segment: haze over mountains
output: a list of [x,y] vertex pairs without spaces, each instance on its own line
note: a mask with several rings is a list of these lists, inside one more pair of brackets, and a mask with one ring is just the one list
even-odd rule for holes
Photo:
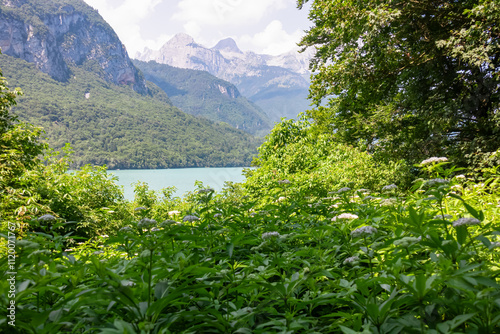
[[183,33],[176,35],[158,50],[145,49],[142,53],[136,54],[136,60],[149,61],[153,60],[161,64],[167,64],[174,67],[206,71],[215,76],[233,83],[243,95],[260,106],[272,121],[279,121],[280,117],[296,118],[297,114],[307,109],[309,105],[307,99],[310,73],[308,69],[309,60],[313,54],[311,50],[299,54],[298,49],[278,56],[263,55],[250,52],[242,52],[231,38],[221,40],[213,48],[208,48],[195,42],[192,37]]

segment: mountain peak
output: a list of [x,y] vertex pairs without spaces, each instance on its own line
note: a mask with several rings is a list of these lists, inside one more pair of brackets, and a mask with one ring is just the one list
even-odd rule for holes
[[220,40],[212,49],[223,51],[242,53],[242,52],[238,47],[235,41],[231,38],[225,38],[227,39]]
[[190,35],[183,33],[179,33],[177,34],[166,43],[172,45],[180,45],[185,46],[196,42],[194,40]]

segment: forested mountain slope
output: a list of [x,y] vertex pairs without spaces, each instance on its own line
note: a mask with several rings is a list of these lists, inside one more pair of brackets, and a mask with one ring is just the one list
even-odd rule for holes
[[13,110],[22,120],[44,127],[48,141],[52,147],[59,148],[70,142],[74,150],[75,165],[91,164],[107,164],[109,168],[159,168],[215,166],[248,166],[258,144],[257,140],[252,136],[223,123],[218,124],[186,114],[170,104],[168,98],[160,89],[153,85],[149,86],[152,96],[143,96],[124,86],[118,86],[107,82],[91,72],[78,67],[70,67],[73,75],[66,83],[58,82],[25,61],[4,55],[0,55],[0,63],[11,86],[21,87],[24,93]]
[[271,128],[272,123],[265,113],[256,105],[242,96],[236,86],[224,80],[218,78],[204,71],[177,68],[164,64],[160,64],[153,61],[146,62],[136,60],[132,61],[142,72],[147,79],[157,85],[166,92],[173,104],[188,113],[206,118],[215,121],[223,121],[237,128],[252,134],[263,135],[267,134]]
[[152,168],[218,166],[248,166],[258,144],[252,136],[223,124],[218,124],[188,115],[173,106],[167,96],[153,84],[147,83],[143,75],[133,64],[117,35],[95,10],[80,0],[0,0],[0,45],[3,54],[0,58],[0,65],[11,86],[19,86],[25,93],[13,110],[22,120],[44,128],[48,142],[56,149],[70,143],[74,150],[74,166],[90,163],[97,164],[107,164],[109,168]]

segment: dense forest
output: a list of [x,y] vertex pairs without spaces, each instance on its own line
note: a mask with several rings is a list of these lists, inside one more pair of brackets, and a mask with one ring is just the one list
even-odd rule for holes
[[47,142],[55,149],[60,149],[68,142],[75,152],[72,159],[72,166],[81,166],[88,163],[99,165],[105,164],[110,168],[157,168],[219,166],[249,166],[259,141],[251,136],[224,123],[215,123],[185,114],[171,105],[166,94],[153,84],[148,87],[153,96],[136,94],[128,87],[122,87],[106,82],[93,73],[91,61],[82,68],[76,67],[72,68],[73,76],[67,83],[61,83],[40,72],[32,65],[22,60],[0,54],[0,60],[10,85],[22,88],[23,94],[19,99],[19,104],[11,111],[23,121],[43,127]]
[[[498,139],[500,71],[500,6],[496,0],[456,1],[337,1],[313,0],[310,15],[313,25],[302,40],[303,47],[317,47],[310,93],[317,106],[294,120],[281,120],[264,139],[243,184],[228,183],[219,194],[200,183],[183,198],[173,197],[171,188],[153,192],[145,183],[136,184],[134,201],[127,201],[105,167],[88,165],[69,173],[71,154],[53,151],[40,139],[41,129],[20,121],[14,112],[30,99],[11,89],[0,72],[0,212],[1,216],[0,303],[5,313],[0,318],[0,329],[7,333],[232,333],[455,334],[500,334],[500,143]],[[75,86],[75,95],[90,93],[89,106],[100,92]],[[44,75],[44,79],[57,95],[57,87]],[[130,103],[123,93],[115,103]],[[310,1],[298,0],[299,7]],[[165,99],[158,87],[154,92]]]

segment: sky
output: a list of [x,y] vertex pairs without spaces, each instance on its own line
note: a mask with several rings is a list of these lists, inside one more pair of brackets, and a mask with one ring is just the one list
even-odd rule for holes
[[198,44],[208,47],[213,47],[219,40],[229,37],[233,38],[242,51],[252,51],[258,53],[276,55],[287,52],[295,48],[300,39],[311,25],[308,19],[309,6],[305,6],[302,10],[297,9],[296,0],[83,0],[98,11],[112,27],[125,45],[130,56],[135,57],[137,52],[142,52],[147,47],[156,51],[177,33],[186,33],[192,36]]

